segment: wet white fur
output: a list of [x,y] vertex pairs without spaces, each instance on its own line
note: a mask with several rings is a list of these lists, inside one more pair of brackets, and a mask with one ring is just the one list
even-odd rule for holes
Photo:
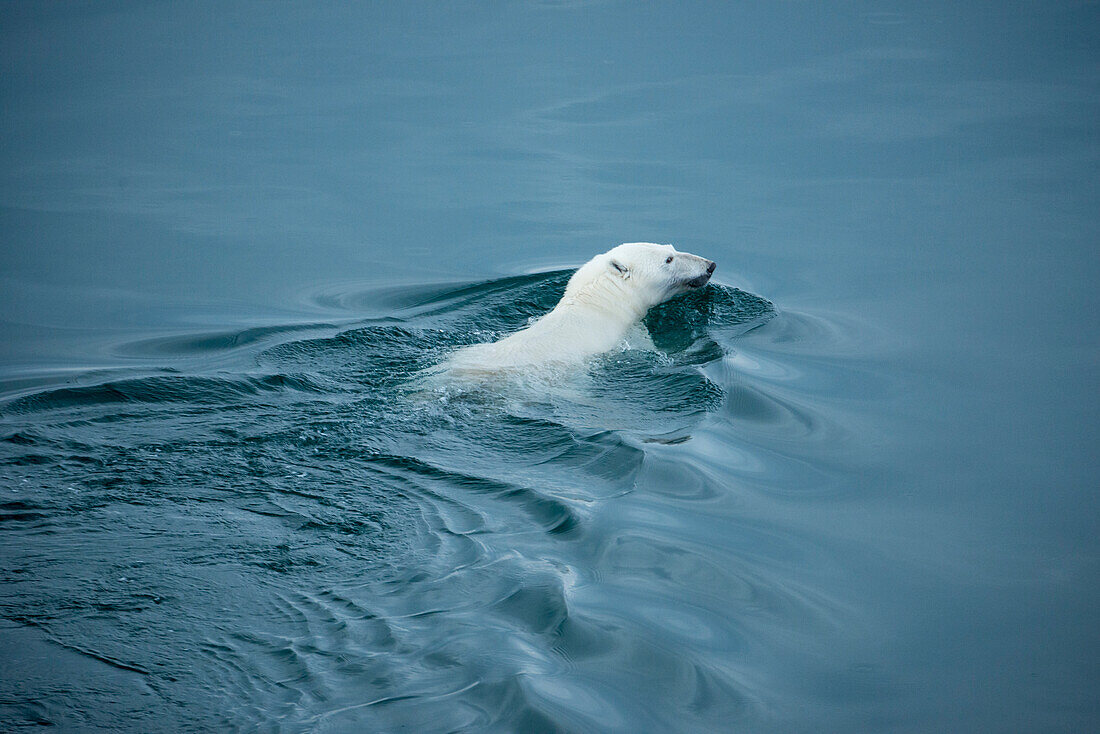
[[527,328],[493,343],[473,345],[455,352],[444,367],[450,371],[476,373],[581,361],[588,357],[619,347],[649,309],[690,288],[686,282],[706,275],[710,261],[692,254],[677,252],[672,246],[649,243],[626,243],[595,257],[576,271],[570,280],[563,296],[555,308]]

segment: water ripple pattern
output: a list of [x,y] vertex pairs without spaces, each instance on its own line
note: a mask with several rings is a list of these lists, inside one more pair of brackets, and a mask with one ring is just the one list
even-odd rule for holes
[[146,367],[91,371],[56,381],[5,384],[2,412],[2,612],[9,634],[71,659],[65,682],[9,695],[0,710],[5,726],[37,722],[109,730],[125,719],[138,729],[286,731],[575,731],[722,730],[730,721],[766,723],[783,691],[763,661],[784,656],[819,632],[837,629],[848,612],[813,579],[831,570],[809,533],[795,534],[752,511],[760,497],[842,491],[828,462],[813,461],[814,445],[845,429],[824,419],[799,385],[851,378],[853,366],[810,354],[815,339],[836,341],[830,326],[798,313],[779,313],[760,296],[717,284],[654,309],[645,320],[657,352],[623,348],[556,380],[512,378],[488,385],[448,385],[423,379],[452,349],[516,330],[555,304],[570,273],[550,272],[472,284],[408,288],[389,312],[366,321],[352,316],[379,294],[326,293],[315,298],[344,319],[225,333],[159,337],[118,346],[117,352]]

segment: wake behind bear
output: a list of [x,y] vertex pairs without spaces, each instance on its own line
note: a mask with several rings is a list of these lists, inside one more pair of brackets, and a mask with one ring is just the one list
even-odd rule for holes
[[716,266],[714,262],[693,254],[678,252],[673,246],[648,243],[626,243],[595,257],[576,271],[569,281],[564,294],[555,308],[524,329],[495,342],[468,346],[453,353],[443,367],[453,374],[475,375],[555,364],[577,363],[620,346],[649,309],[681,293],[706,286]]

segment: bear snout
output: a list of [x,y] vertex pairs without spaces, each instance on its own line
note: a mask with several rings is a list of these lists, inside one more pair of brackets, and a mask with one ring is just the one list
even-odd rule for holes
[[698,274],[693,277],[689,277],[681,281],[681,287],[685,287],[691,289],[700,288],[708,283],[717,266],[715,262],[701,257],[689,254],[688,257],[696,263],[703,271],[695,270]]

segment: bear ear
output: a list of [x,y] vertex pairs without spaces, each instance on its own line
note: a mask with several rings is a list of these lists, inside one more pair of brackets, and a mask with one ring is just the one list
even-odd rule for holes
[[629,277],[629,272],[627,268],[616,260],[610,260],[610,267],[621,277],[625,278]]

